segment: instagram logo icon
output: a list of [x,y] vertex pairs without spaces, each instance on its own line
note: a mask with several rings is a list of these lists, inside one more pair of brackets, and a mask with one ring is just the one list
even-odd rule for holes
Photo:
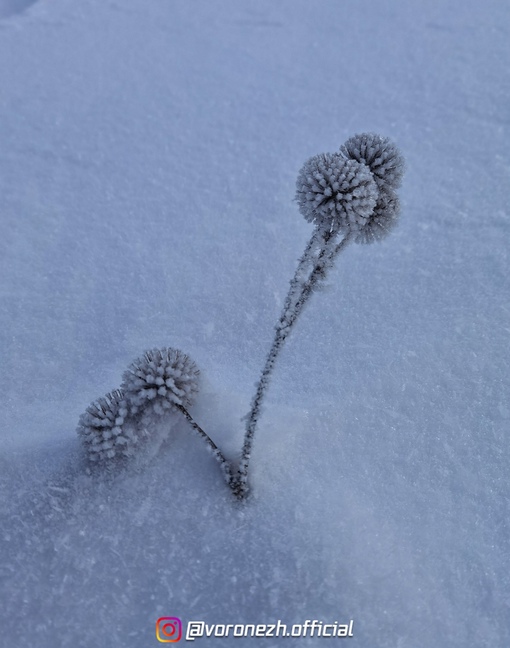
[[180,619],[176,617],[160,617],[156,623],[156,636],[159,642],[167,643],[180,641],[182,634],[182,623]]

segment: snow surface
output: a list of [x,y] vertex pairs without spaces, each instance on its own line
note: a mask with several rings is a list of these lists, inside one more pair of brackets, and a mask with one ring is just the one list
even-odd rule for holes
[[[463,1],[227,0],[0,0],[0,397],[1,401],[0,646],[156,647],[155,620],[163,615],[223,624],[355,620],[351,647],[509,647],[510,643],[509,427],[510,421],[509,115],[510,25],[507,1]],[[167,422],[172,436],[128,473],[103,478],[84,474],[75,430],[79,416],[93,399],[118,386],[125,367],[146,349],[172,345],[190,354],[202,370],[203,388],[192,414],[232,458],[242,446],[243,423],[297,260],[312,232],[293,202],[297,173],[308,156],[337,149],[351,134],[369,130],[394,139],[406,158],[401,226],[382,244],[347,248],[330,274],[328,289],[314,295],[280,357],[255,443],[252,464],[253,497],[244,507],[234,504],[214,461],[183,422]],[[338,646],[341,639],[268,639],[201,639],[202,645]]]

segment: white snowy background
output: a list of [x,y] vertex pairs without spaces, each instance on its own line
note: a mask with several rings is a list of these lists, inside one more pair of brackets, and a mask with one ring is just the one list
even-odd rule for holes
[[[509,131],[510,10],[506,0],[357,1],[337,0],[0,0],[0,646],[156,647],[155,620],[164,615],[222,624],[354,620],[353,639],[201,639],[196,645],[334,646],[418,648],[510,646],[509,430],[510,426]],[[170,345],[188,352],[201,368],[204,386],[192,413],[231,458],[241,449],[245,414],[297,261],[312,231],[293,203],[297,173],[308,156],[337,149],[350,135],[371,130],[393,139],[406,157],[401,225],[382,245],[348,247],[329,276],[329,289],[314,295],[279,359],[256,439],[252,463],[253,497],[246,506],[235,505],[214,461],[183,423],[175,426],[170,439],[146,465],[109,479],[84,474],[75,429],[80,414],[92,400],[119,385],[124,368],[147,348]]]

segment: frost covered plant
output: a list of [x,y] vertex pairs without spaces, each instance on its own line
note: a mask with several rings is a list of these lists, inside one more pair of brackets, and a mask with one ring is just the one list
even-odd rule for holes
[[88,458],[94,462],[121,459],[134,455],[137,448],[148,434],[146,430],[165,414],[170,413],[184,416],[196,434],[206,442],[208,448],[220,464],[227,483],[232,481],[230,465],[215,444],[199,425],[193,419],[187,408],[191,406],[198,391],[199,370],[193,360],[180,350],[165,347],[161,349],[152,349],[132,362],[124,374],[121,388],[92,403],[80,418],[78,432],[84,443]]
[[149,350],[133,362],[124,373],[121,387],[130,405],[131,411],[134,415],[139,411],[151,411],[160,416],[168,410],[176,410],[177,406],[188,407],[193,404],[198,388],[198,381],[199,371],[196,365],[186,354],[179,350],[171,348]]
[[308,160],[298,175],[296,198],[301,212],[306,220],[315,224],[320,235],[326,237],[345,231],[352,227],[360,228],[366,223],[373,212],[378,196],[378,189],[371,172],[365,164],[349,159],[338,153],[331,154],[327,153],[314,156]]
[[396,190],[400,187],[405,167],[403,158],[397,148],[389,138],[385,138],[373,133],[362,133],[349,138],[340,148],[341,153],[350,159],[355,160],[368,166],[378,187],[379,193],[374,211],[365,226],[361,230],[355,240],[359,243],[370,243],[385,238],[397,223],[400,210],[400,205]]
[[166,348],[149,350],[141,357],[135,360],[124,373],[121,387],[130,405],[130,411],[134,414],[140,413],[144,416],[151,413],[157,416],[162,416],[166,411],[180,412],[186,419],[193,429],[206,443],[209,449],[220,464],[227,482],[231,482],[231,473],[229,464],[214,442],[194,420],[187,409],[193,404],[198,388],[198,378],[200,373],[196,364],[188,355],[177,349]]
[[199,370],[189,356],[174,348],[152,349],[134,361],[124,373],[121,388],[92,403],[80,418],[78,431],[91,461],[102,463],[130,457],[150,434],[150,428],[156,420],[163,420],[164,415],[183,416],[197,435],[201,437],[219,464],[227,483],[237,498],[243,501],[249,493],[248,472],[254,435],[260,417],[262,404],[278,356],[286,340],[312,294],[326,277],[336,258],[351,242],[366,244],[384,239],[397,223],[400,207],[396,191],[400,185],[404,169],[403,157],[389,139],[370,133],[363,133],[349,138],[338,152],[315,155],[304,164],[298,175],[295,199],[304,218],[314,225],[314,231],[300,259],[276,326],[274,338],[259,379],[248,415],[241,458],[236,472],[207,434],[194,420],[188,410],[193,403],[198,390]]
[[399,151],[389,138],[383,137],[374,133],[362,133],[349,138],[340,148],[341,153],[347,158],[366,164],[369,168],[379,188],[383,190],[395,190],[400,187],[404,171],[404,161]]
[[368,132],[350,138],[337,153],[328,153],[316,155],[309,159],[299,172],[296,190],[296,198],[300,211],[307,221],[315,224],[315,229],[302,257],[290,285],[281,316],[275,328],[275,335],[258,383],[250,411],[246,418],[246,429],[241,459],[234,489],[238,498],[243,499],[248,495],[248,471],[254,434],[260,416],[262,403],[278,356],[285,341],[311,295],[325,277],[337,256],[350,242],[369,243],[383,239],[395,225],[399,212],[399,203],[395,191],[400,185],[404,168],[403,157],[389,139]]
[[116,390],[93,402],[80,417],[77,432],[83,442],[88,459],[93,462],[112,460],[116,458],[125,457],[129,455],[133,446],[138,442],[137,438],[132,436],[132,431],[126,432],[124,424],[128,415],[128,404],[122,391]]

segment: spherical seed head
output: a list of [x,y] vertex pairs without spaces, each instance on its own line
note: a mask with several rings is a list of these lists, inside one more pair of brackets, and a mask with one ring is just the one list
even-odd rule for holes
[[374,133],[361,133],[349,138],[340,148],[340,152],[348,158],[365,164],[369,167],[380,190],[395,190],[400,186],[405,167],[404,160],[398,149],[389,138],[383,137]]
[[355,243],[368,244],[382,240],[391,232],[398,222],[400,211],[400,203],[397,194],[390,190],[385,191],[380,191],[379,198],[373,213],[366,223],[360,230],[355,239]]
[[77,432],[82,441],[89,460],[95,462],[103,462],[121,458],[129,454],[129,448],[135,440],[123,429],[128,413],[128,405],[122,391],[118,390],[109,393],[93,402],[80,417]]
[[166,411],[174,409],[177,404],[187,407],[193,403],[195,395],[198,390],[198,381],[199,371],[195,363],[184,353],[176,349],[166,348],[149,350],[144,355],[133,362],[123,376],[122,388],[129,403],[131,413],[135,414],[140,411],[152,411],[157,414],[162,414]]
[[314,156],[305,163],[298,175],[296,197],[301,212],[307,221],[313,222],[323,231],[335,234],[341,231],[360,230],[365,224],[374,210],[378,196],[378,189],[373,177],[366,165],[355,160],[347,159],[341,154],[324,153]]

